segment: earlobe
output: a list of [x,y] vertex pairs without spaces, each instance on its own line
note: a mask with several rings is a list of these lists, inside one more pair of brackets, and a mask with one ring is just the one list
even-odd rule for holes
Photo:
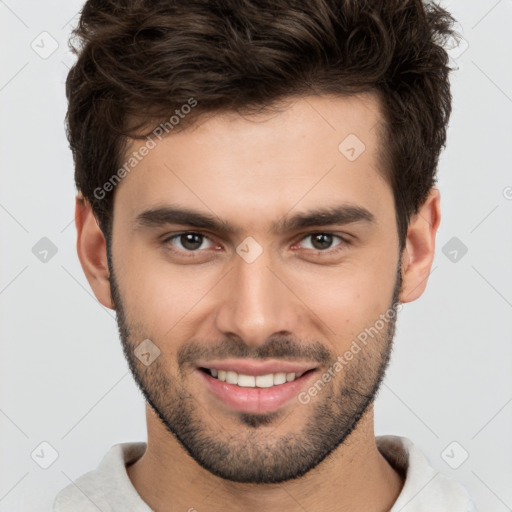
[[87,279],[96,297],[101,304],[107,308],[114,309],[111,297],[108,263],[106,249],[106,242],[89,202],[79,193],[76,198],[75,213],[75,220],[77,231],[77,251],[80,262]]
[[433,186],[427,199],[416,214],[410,220],[405,248],[402,260],[402,272],[403,278],[402,291],[400,295],[400,302],[405,303],[414,301],[421,296],[425,289],[430,274],[435,252],[435,237],[441,220],[440,193],[438,189]]

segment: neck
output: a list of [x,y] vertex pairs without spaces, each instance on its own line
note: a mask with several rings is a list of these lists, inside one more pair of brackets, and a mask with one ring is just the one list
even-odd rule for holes
[[148,405],[147,407],[148,441],[147,450],[139,460],[127,468],[129,478],[142,499],[156,512],[168,512],[176,510],[197,510],[201,512],[212,512],[221,508],[226,512],[236,512],[248,509],[269,512],[278,509],[283,512],[291,512],[301,508],[310,512],[348,511],[381,512],[388,511],[396,500],[403,486],[403,481],[378,450],[373,429],[373,407],[369,408],[352,433],[331,455],[315,468],[300,478],[279,484],[243,484],[222,479],[205,470],[194,461],[168,431]]

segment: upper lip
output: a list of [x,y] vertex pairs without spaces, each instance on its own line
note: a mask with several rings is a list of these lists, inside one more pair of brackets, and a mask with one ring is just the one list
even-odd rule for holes
[[316,369],[316,365],[311,363],[291,362],[275,360],[271,361],[261,361],[245,359],[244,360],[236,359],[224,359],[226,360],[210,361],[198,364],[198,367],[208,369],[214,369],[228,371],[233,371],[239,374],[254,376],[258,376],[279,373],[303,373],[309,370]]

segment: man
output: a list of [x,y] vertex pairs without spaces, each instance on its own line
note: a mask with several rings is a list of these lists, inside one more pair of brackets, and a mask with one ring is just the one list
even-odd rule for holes
[[374,435],[373,403],[388,365],[399,305],[419,298],[425,289],[434,256],[435,237],[440,221],[440,193],[434,185],[439,153],[444,145],[451,108],[448,57],[439,42],[452,34],[452,17],[438,6],[414,0],[361,1],[341,0],[150,1],[92,0],[86,3],[76,32],[78,60],[67,78],[68,134],[76,165],[78,256],[98,301],[117,312],[120,336],[130,368],[147,401],[148,442],[116,444],[97,468],[60,492],[54,505],[56,511],[240,511],[465,511],[474,509],[463,487],[436,473],[417,447],[406,437]]

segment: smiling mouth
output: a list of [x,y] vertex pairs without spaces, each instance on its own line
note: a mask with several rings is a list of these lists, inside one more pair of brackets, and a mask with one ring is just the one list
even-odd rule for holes
[[256,376],[252,375],[248,375],[231,371],[203,368],[199,369],[214,378],[223,382],[241,387],[252,388],[270,388],[282,385],[291,382],[312,371],[314,371],[314,369],[299,373],[286,373],[282,372]]

